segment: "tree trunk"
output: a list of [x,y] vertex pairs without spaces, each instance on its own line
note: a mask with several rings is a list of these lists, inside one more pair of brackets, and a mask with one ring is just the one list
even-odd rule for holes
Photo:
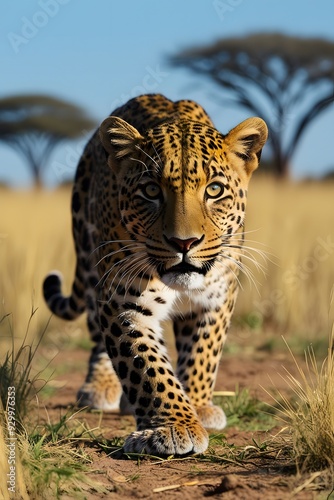
[[34,187],[37,189],[41,189],[42,187],[41,170],[39,166],[33,161],[30,162],[31,168],[31,170],[33,178]]
[[288,178],[290,165],[288,161],[280,156],[275,156],[274,159],[274,171],[279,178],[284,179]]

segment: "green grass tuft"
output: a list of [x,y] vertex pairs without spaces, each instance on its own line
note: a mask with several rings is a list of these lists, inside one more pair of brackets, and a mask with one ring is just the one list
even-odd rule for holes
[[[46,325],[43,332],[35,346],[30,346],[25,343],[28,336],[30,325],[33,318],[36,313],[37,309],[32,309],[24,337],[17,349],[12,331],[12,346],[11,350],[7,352],[0,364],[0,378],[1,382],[0,389],[0,397],[3,408],[7,408],[9,387],[13,387],[15,394],[15,411],[16,423],[18,427],[22,425],[24,418],[28,411],[30,402],[38,392],[36,385],[40,380],[41,372],[33,374],[33,361],[35,357],[41,341],[48,326],[49,322]],[[0,319],[0,324],[9,319],[9,314]]]
[[255,398],[250,394],[249,390],[245,388],[241,390],[237,385],[234,396],[224,397],[215,397],[215,403],[220,405],[223,409],[227,417],[229,427],[236,427],[241,430],[255,431],[272,429],[271,428],[276,424],[271,411],[268,411],[268,407],[262,402]]

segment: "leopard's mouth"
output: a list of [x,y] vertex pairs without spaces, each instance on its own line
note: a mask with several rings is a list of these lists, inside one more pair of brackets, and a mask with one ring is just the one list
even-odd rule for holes
[[204,268],[199,268],[191,264],[189,264],[185,262],[178,263],[180,264],[175,265],[164,271],[164,274],[168,273],[172,273],[185,274],[194,273],[205,274],[205,272]]
[[164,275],[172,274],[177,275],[189,275],[195,273],[205,276],[209,270],[210,270],[214,263],[214,258],[210,261],[206,261],[202,267],[198,267],[184,261],[180,262],[180,263],[170,267],[166,269],[164,264],[160,263],[157,267],[158,274],[162,277]]

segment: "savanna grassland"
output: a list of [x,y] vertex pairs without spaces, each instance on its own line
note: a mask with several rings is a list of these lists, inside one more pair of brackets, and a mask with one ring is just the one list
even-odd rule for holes
[[[246,225],[246,255],[243,263],[251,270],[254,280],[241,277],[243,289],[240,294],[234,319],[248,326],[311,341],[318,340],[325,335],[331,322],[330,309],[331,290],[334,284],[334,182],[320,182],[290,183],[259,175],[253,179],[250,187]],[[66,288],[69,293],[74,271],[75,260],[71,232],[70,201],[70,188],[62,188],[52,191],[14,191],[2,188],[0,192],[0,262],[1,268],[0,289],[2,314],[10,313],[16,336],[23,336],[32,307],[38,308],[37,323],[29,334],[35,339],[50,316],[42,298],[41,285],[45,274],[53,269],[58,269],[63,273]],[[53,319],[50,329],[63,330],[64,324]],[[264,271],[257,269],[250,258],[254,258]]]
[[[23,340],[25,345],[34,345],[43,337],[31,365],[30,379],[51,379],[33,403],[26,435],[34,435],[32,447],[39,439],[63,453],[62,445],[71,446],[65,453],[72,454],[71,441],[81,436],[80,451],[89,440],[95,443],[80,460],[87,463],[87,470],[102,484],[101,488],[86,484],[82,498],[131,498],[134,488],[140,498],[155,498],[153,488],[146,494],[149,472],[154,478],[153,484],[165,484],[169,473],[176,468],[184,474],[175,483],[182,482],[180,488],[164,489],[166,498],[188,498],[225,494],[227,498],[261,498],[266,490],[266,498],[295,498],[313,498],[322,487],[328,492],[331,484],[330,469],[325,459],[326,481],[320,482],[316,457],[296,463],[298,453],[308,456],[307,446],[301,453],[295,434],[290,430],[289,437],[283,437],[284,445],[273,444],[267,432],[274,428],[274,434],[287,425],[300,427],[300,420],[293,421],[294,410],[293,401],[312,396],[317,390],[317,376],[326,375],[326,380],[321,379],[322,392],[332,391],[327,382],[334,381],[334,369],[332,359],[321,367],[327,355],[334,316],[332,293],[334,282],[334,182],[283,182],[262,174],[254,177],[250,187],[246,225],[246,250],[244,263],[248,270],[241,280],[242,286],[219,377],[219,389],[234,389],[235,397],[222,403],[229,416],[230,430],[221,437],[213,436],[208,453],[195,462],[168,462],[166,466],[140,465],[138,461],[114,460],[110,469],[111,460],[107,453],[113,453],[133,424],[129,417],[105,417],[109,431],[104,432],[102,417],[92,413],[83,414],[84,431],[69,431],[63,419],[57,430],[66,428],[66,439],[60,430],[53,443],[55,433],[50,431],[51,419],[61,419],[68,410],[67,405],[75,402],[75,393],[83,379],[89,344],[84,318],[69,324],[51,316],[42,299],[41,287],[44,276],[52,269],[58,269],[64,276],[65,292],[69,292],[74,272],[75,260],[71,232],[70,205],[70,189],[18,191],[0,188],[0,367],[7,351],[11,352],[13,338],[17,350]],[[269,400],[265,392],[259,397],[258,382],[271,392],[268,375],[275,379],[272,369],[274,365],[287,367],[288,372],[283,370],[278,387],[271,402],[279,414],[285,411],[283,421],[274,421],[272,414],[264,422],[256,416],[263,411],[262,400]],[[41,486],[56,487],[56,498],[76,498],[80,493],[80,472],[74,468],[73,474],[64,474],[74,487],[73,493],[63,485],[66,478],[50,479],[50,475],[41,476],[37,498],[49,498]],[[284,464],[279,461],[280,469],[270,483],[255,471],[264,470],[263,460],[280,460],[286,451],[286,442],[291,444],[288,476],[284,471]],[[331,407],[321,407],[321,412],[328,415],[330,430],[324,441],[334,444],[334,402]],[[253,484],[248,477],[247,488],[238,475],[240,467],[252,472]],[[49,427],[35,427],[42,422],[40,403],[47,408]],[[311,344],[313,348],[305,365],[304,352]],[[22,454],[23,470],[28,460],[25,456],[27,449]],[[299,381],[306,384],[304,392],[300,393]],[[227,484],[223,484],[222,474],[227,471]],[[65,410],[53,412],[62,402]],[[26,478],[26,491],[33,488]],[[250,471],[249,455],[255,469]],[[56,456],[53,468],[62,459]],[[209,476],[208,491],[203,489]],[[245,371],[241,382],[237,377]],[[192,486],[198,489],[187,493]],[[25,365],[21,358],[17,365]],[[296,358],[296,364],[287,346]],[[287,388],[281,389],[283,380]]]

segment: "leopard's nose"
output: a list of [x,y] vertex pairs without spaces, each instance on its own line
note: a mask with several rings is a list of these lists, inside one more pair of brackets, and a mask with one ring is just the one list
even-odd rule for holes
[[183,253],[184,254],[188,252],[189,250],[197,245],[203,240],[204,236],[204,235],[200,238],[194,237],[192,238],[182,239],[175,237],[173,237],[169,238],[165,237],[166,241],[175,249],[179,252]]

